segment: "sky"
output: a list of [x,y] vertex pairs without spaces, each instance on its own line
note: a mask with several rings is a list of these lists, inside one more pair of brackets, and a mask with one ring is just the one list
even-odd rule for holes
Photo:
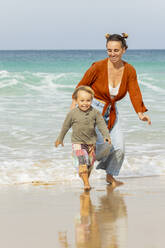
[[75,0],[2,0],[0,4],[1,13],[0,18],[0,28],[1,32],[0,41],[0,50],[16,49],[105,49],[105,33],[120,33],[124,32],[128,33],[129,37],[127,41],[129,49],[165,49],[165,34],[164,30],[165,22],[165,1],[161,0]]

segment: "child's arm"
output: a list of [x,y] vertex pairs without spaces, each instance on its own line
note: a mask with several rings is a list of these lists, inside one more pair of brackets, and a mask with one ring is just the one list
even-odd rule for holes
[[103,116],[99,113],[101,112],[97,111],[96,118],[96,124],[104,139],[104,142],[109,142],[107,143],[111,144],[111,140],[110,136],[109,131],[106,124],[104,118],[103,120]]
[[57,147],[61,144],[63,146],[64,146],[63,141],[66,134],[70,128],[72,123],[72,114],[71,112],[73,111],[70,111],[67,115],[65,119],[60,133],[58,137],[55,142],[55,147]]

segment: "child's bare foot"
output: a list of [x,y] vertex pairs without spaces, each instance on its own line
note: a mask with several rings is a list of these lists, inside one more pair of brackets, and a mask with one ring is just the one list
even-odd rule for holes
[[124,183],[120,181],[115,180],[112,175],[108,174],[107,173],[106,179],[107,183],[111,184],[112,187],[117,187],[123,185]]
[[90,183],[89,185],[88,174],[86,171],[86,173],[82,173],[81,176],[82,179],[84,184],[84,189],[85,191],[89,191],[91,188]]
[[80,165],[79,168],[79,175],[82,179],[84,184],[84,189],[85,191],[89,191],[91,188],[90,184],[89,183],[88,174],[88,170],[86,165]]

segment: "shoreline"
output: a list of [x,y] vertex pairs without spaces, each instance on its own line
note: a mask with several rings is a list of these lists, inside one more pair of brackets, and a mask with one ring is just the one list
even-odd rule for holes
[[1,222],[0,226],[1,232],[1,243],[3,248],[7,248],[11,247],[16,248],[29,247],[33,248],[38,247],[42,248],[49,247],[62,248],[66,247],[77,248],[107,248],[111,247],[124,248],[152,248],[162,248],[164,245],[164,226],[165,218],[163,212],[165,204],[164,202],[165,190],[165,176],[153,176],[155,177],[132,178],[119,178],[126,184],[113,190],[111,186],[107,185],[103,179],[97,180],[91,180],[92,189],[90,192],[84,193],[82,184],[75,184],[67,183],[51,185],[1,185],[0,189],[1,199],[0,212]]

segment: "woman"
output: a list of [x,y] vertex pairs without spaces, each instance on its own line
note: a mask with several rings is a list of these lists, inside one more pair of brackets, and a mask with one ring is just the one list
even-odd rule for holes
[[[110,35],[106,33],[106,38],[107,40],[106,45],[108,56],[106,59],[93,63],[91,67],[87,71],[84,75],[82,79],[77,86],[83,85],[87,85],[91,87],[94,91],[95,95],[93,102],[93,106],[101,112],[105,120],[110,131],[111,138],[112,142],[112,146],[110,148],[106,146],[101,135],[97,129],[97,133],[98,137],[96,145],[96,154],[97,160],[101,160],[96,169],[102,169],[106,171],[106,181],[115,187],[123,183],[117,180],[113,177],[118,175],[122,164],[124,159],[124,144],[122,134],[120,128],[119,117],[117,109],[116,102],[122,99],[126,94],[128,92],[133,106],[140,120],[149,122],[147,124],[151,124],[150,118],[145,114],[144,114],[147,110],[143,102],[142,97],[139,86],[137,80],[136,71],[133,66],[122,60],[122,56],[126,51],[128,47],[126,43],[127,34],[122,33],[122,35],[116,34]],[[71,107],[73,109],[77,103],[73,100]]]

